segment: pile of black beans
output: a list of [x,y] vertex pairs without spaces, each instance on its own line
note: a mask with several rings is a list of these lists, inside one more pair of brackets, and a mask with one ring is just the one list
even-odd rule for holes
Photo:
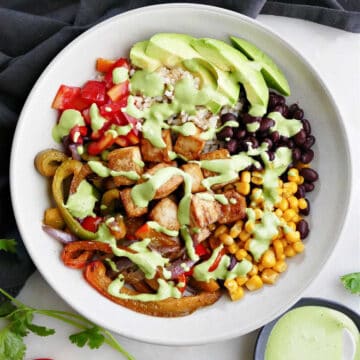
[[[303,129],[293,137],[289,137],[281,136],[277,131],[271,132],[270,129],[274,124],[274,120],[266,117],[253,117],[246,112],[248,106],[244,106],[245,112],[240,112],[239,117],[231,113],[226,113],[221,116],[221,122],[224,123],[230,120],[239,122],[239,127],[235,128],[227,127],[217,134],[217,138],[221,141],[231,154],[235,154],[243,151],[247,151],[250,143],[252,148],[256,148],[265,141],[268,145],[268,154],[271,161],[274,157],[274,153],[277,148],[285,146],[292,150],[292,163],[289,167],[295,166],[300,163],[304,164],[308,164],[314,159],[314,151],[311,149],[315,142],[315,138],[311,133],[311,126],[309,120],[305,119],[303,110],[296,102],[288,106],[286,103],[285,97],[274,92],[270,92],[267,113],[274,112],[278,112],[288,119],[296,119],[301,121],[303,125]],[[300,175],[304,177],[304,183],[298,186],[298,190],[296,194],[296,198],[305,198],[307,192],[313,191],[315,187],[314,183],[318,178],[317,172],[309,167],[304,167],[299,170]],[[307,221],[303,220],[298,223],[299,230],[303,238],[307,236],[309,231]],[[247,125],[255,122],[259,123],[258,129],[254,132],[247,131]],[[310,204],[308,200],[308,205],[307,209],[301,211],[303,215],[308,215],[310,211]],[[287,181],[287,172],[282,175],[283,181]]]

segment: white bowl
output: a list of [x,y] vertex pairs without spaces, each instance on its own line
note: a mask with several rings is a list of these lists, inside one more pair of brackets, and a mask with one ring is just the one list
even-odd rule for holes
[[[351,170],[349,150],[343,124],[336,105],[317,73],[305,59],[284,40],[253,20],[233,12],[214,7],[188,4],[173,4],[142,8],[119,15],[99,24],[80,36],[64,49],[49,65],[37,82],[27,100],[19,120],[13,145],[11,161],[11,195],[17,223],[27,249],[39,271],[60,296],[77,311],[93,321],[126,337],[153,343],[172,345],[187,345],[207,343],[232,338],[248,333],[274,319],[297,301],[305,289],[319,273],[335,247],[347,213],[351,187]],[[97,57],[114,58],[127,55],[132,44],[159,32],[177,32],[226,40],[230,34],[246,38],[271,55],[287,76],[292,90],[291,102],[299,101],[311,123],[316,138],[314,168],[318,170],[320,178],[315,191],[310,195],[312,208],[310,219],[311,233],[306,242],[306,252],[288,261],[289,267],[275,286],[266,286],[259,291],[247,294],[243,300],[233,303],[225,296],[214,305],[200,310],[187,317],[170,319],[151,317],[134,312],[109,301],[98,293],[85,282],[81,272],[65,267],[58,256],[62,247],[42,231],[41,226],[44,209],[50,205],[49,191],[46,180],[36,172],[33,164],[35,155],[40,151],[55,146],[50,132],[56,120],[56,112],[49,107],[60,84],[81,85],[95,74],[94,66]]]

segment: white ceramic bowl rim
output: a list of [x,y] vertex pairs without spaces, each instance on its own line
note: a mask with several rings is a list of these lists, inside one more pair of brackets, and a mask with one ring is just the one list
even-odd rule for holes
[[[147,342],[168,345],[194,345],[224,340],[248,333],[272,320],[291,306],[300,298],[303,292],[315,278],[319,274],[314,274],[302,282],[297,290],[289,293],[287,298],[279,306],[269,310],[266,316],[254,320],[249,324],[242,324],[238,327],[234,326],[209,332],[203,333],[204,325],[217,327],[217,324],[204,323],[200,326],[198,322],[207,318],[200,311],[209,311],[205,309],[197,312],[186,319],[161,319],[148,317],[131,312],[125,309],[119,309],[119,313],[129,312],[126,320],[139,321],[138,332],[132,326],[130,331],[126,325],[107,322],[88,310],[83,308],[78,299],[74,300],[72,294],[61,292],[61,287],[50,272],[46,270],[45,265],[31,244],[31,236],[28,232],[23,222],[24,213],[18,192],[19,183],[16,178],[19,168],[16,157],[19,151],[23,134],[24,121],[27,113],[31,111],[30,105],[37,94],[37,89],[46,78],[51,69],[59,63],[65,54],[71,51],[85,38],[112,22],[119,21],[123,18],[153,12],[167,10],[174,12],[186,9],[219,16],[236,19],[240,22],[250,24],[259,31],[269,36],[286,48],[288,52],[294,54],[298,57],[321,87],[326,99],[331,105],[337,119],[341,118],[337,107],[330,93],[309,62],[277,35],[265,26],[243,15],[221,8],[204,5],[184,3],[185,4],[166,4],[150,6],[129,11],[111,18],[98,24],[75,39],[56,56],[40,77],[31,92],[23,108],[16,131],[13,143],[10,168],[11,188],[11,197],[18,226],[28,251],[34,262],[46,280],[59,295],[73,308],[95,322],[124,336]],[[350,151],[346,139],[346,133],[344,124],[340,121],[336,124],[339,128],[339,135],[343,142],[344,166],[346,173],[343,185],[343,191],[342,195],[344,210],[339,216],[337,220],[340,225],[335,229],[334,238],[338,238],[347,215],[350,201],[352,175]],[[326,250],[326,256],[321,257],[318,269],[322,269],[336,245],[336,240]],[[227,309],[235,304],[227,304],[221,302],[222,309],[215,310],[225,317]],[[99,305],[108,304],[106,299],[100,298],[99,294]],[[181,323],[187,324],[188,333],[184,333],[184,326],[177,326]],[[252,297],[249,302],[256,298]],[[215,318],[219,319],[219,314]],[[208,319],[212,320],[210,315]],[[190,320],[192,316],[194,320]]]

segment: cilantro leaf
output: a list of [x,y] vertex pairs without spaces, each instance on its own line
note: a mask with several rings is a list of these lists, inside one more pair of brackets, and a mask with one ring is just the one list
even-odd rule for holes
[[356,294],[360,295],[360,272],[356,272],[358,273],[351,273],[344,275],[340,278],[345,288],[351,292],[352,294]]
[[22,360],[25,355],[26,347],[21,336],[17,334],[12,331],[7,326],[0,331],[0,360]]
[[24,337],[25,336],[29,333],[28,329],[28,325],[32,322],[33,316],[33,314],[31,310],[25,309],[19,309],[19,310],[13,313],[8,317],[11,322],[9,326],[10,328],[14,333]]
[[16,309],[17,309],[16,306],[9,301],[6,301],[0,305],[0,318],[3,317],[4,317],[10,314]]
[[39,336],[47,336],[55,334],[55,329],[49,328],[31,323],[29,324],[27,324],[27,328],[31,331]]
[[1,250],[12,253],[16,253],[16,249],[17,243],[15,239],[0,239],[0,250]]
[[99,327],[95,326],[93,327],[85,330],[78,333],[73,334],[69,336],[70,341],[75,344],[79,347],[84,347],[85,343],[86,344],[92,349],[98,348],[104,343],[105,339],[105,338],[100,332],[100,331]]

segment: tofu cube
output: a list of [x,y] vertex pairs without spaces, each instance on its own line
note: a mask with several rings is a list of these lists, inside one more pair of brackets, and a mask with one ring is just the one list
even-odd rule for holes
[[199,165],[194,163],[188,163],[181,166],[182,170],[186,173],[190,175],[192,179],[192,185],[191,192],[194,193],[205,191],[205,187],[201,183],[203,179],[204,179],[203,174]]
[[176,153],[183,156],[188,160],[195,160],[199,159],[201,153],[205,146],[206,141],[199,138],[201,131],[197,127],[197,134],[189,136],[185,136],[181,134],[178,137],[175,144],[174,149]]
[[191,225],[196,227],[203,228],[207,227],[209,225],[218,221],[221,215],[221,207],[220,203],[213,198],[209,197],[210,198],[204,197],[203,198],[203,194],[211,194],[206,192],[204,193],[198,193],[193,195],[191,200],[190,211],[190,219]]
[[151,162],[170,162],[171,160],[169,156],[169,151],[172,151],[173,146],[172,148],[171,134],[170,130],[162,130],[162,137],[166,145],[166,148],[158,148],[152,145],[150,141],[144,138],[140,140],[141,151],[144,161]]
[[233,190],[229,190],[224,193],[229,202],[227,205],[221,205],[221,215],[218,221],[220,224],[224,224],[231,223],[244,218],[246,215],[246,200],[244,196],[240,195],[237,191]]
[[131,188],[127,188],[121,191],[120,192],[120,196],[124,207],[126,212],[129,217],[139,217],[147,213],[148,209],[147,207],[137,207],[134,203],[131,197]]
[[172,200],[168,198],[164,198],[156,204],[149,214],[149,219],[155,221],[162,226],[168,229],[177,231],[181,228],[177,217],[178,207],[176,203]]

